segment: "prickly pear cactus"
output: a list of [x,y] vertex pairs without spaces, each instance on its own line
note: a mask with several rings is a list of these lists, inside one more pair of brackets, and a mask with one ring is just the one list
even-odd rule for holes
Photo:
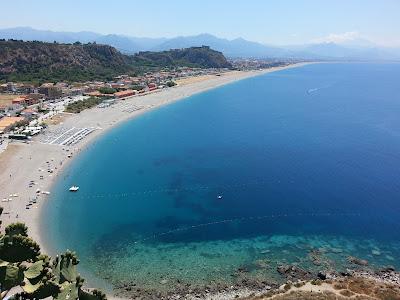
[[67,251],[66,253],[56,257],[53,264],[53,272],[56,278],[60,284],[64,283],[66,281],[71,282],[75,282],[76,279],[78,275],[76,268],[76,266],[79,262],[79,261],[75,253],[70,251]]
[[0,289],[1,293],[0,300],[12,288],[18,286],[22,288],[23,292],[12,295],[8,299],[13,300],[40,299],[51,298],[57,300],[75,300],[79,299],[88,300],[106,300],[105,294],[97,290],[89,291],[84,291],[82,288],[84,280],[77,274],[77,267],[79,260],[74,252],[68,251],[52,260],[49,256],[40,253],[40,249],[39,245],[27,236],[27,227],[21,223],[17,223],[9,225],[5,229],[5,235],[0,237]]
[[12,288],[13,287],[20,285],[23,281],[24,276],[23,275],[23,271],[19,268],[17,264],[13,264],[4,262],[2,262],[0,269],[0,278],[1,290],[7,290]]
[[78,299],[78,296],[79,288],[75,283],[65,282],[61,285],[61,291],[56,295],[54,299],[59,300],[73,300]]
[[102,292],[98,290],[95,289],[91,291],[86,291],[81,289],[79,292],[79,300],[107,300],[107,299],[106,295]]
[[44,262],[43,260],[39,260],[31,265],[24,273],[25,278],[30,279],[34,279],[41,275],[43,271],[44,267]]

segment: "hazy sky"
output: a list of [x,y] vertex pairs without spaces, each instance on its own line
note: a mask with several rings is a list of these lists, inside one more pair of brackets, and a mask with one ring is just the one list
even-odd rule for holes
[[366,38],[380,44],[400,46],[400,0],[237,0],[152,0],[148,1],[124,0],[105,1],[98,0],[1,0],[0,28],[23,26],[29,26],[39,29],[48,29],[58,31],[92,31],[102,33],[113,33],[137,36],[160,37],[171,37],[181,35],[192,35],[202,33],[209,33],[230,39],[239,37],[270,44],[292,44],[326,40],[343,41],[359,38]]

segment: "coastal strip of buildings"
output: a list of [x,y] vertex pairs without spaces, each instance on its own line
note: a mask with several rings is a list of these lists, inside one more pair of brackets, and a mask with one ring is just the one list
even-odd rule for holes
[[[140,76],[119,75],[109,82],[101,81],[77,82],[78,83],[56,82],[58,83],[47,82],[37,86],[29,83],[11,82],[0,84],[0,139],[4,139],[6,133],[8,138],[12,138],[16,136],[21,137],[20,132],[27,132],[25,127],[39,126],[38,122],[31,122],[37,120],[43,120],[46,115],[49,111],[54,110],[55,103],[61,103],[62,108],[61,111],[70,103],[74,101],[83,100],[92,97],[103,99],[100,107],[106,107],[118,100],[137,95],[141,95],[157,91],[166,88],[174,86],[177,79],[214,74],[215,75],[228,70],[214,69],[207,69],[187,68],[182,67],[171,70],[164,70],[146,73]],[[37,133],[38,129],[33,131]]]
[[[99,99],[94,102],[100,107],[108,107],[116,101],[130,97],[143,95],[174,86],[177,79],[208,75],[214,75],[219,76],[229,69],[206,69],[183,67],[178,67],[173,69],[168,69],[145,73],[139,76],[120,75],[109,81],[94,81],[70,83],[66,82],[46,82],[39,85],[21,82],[8,82],[0,84],[0,141],[6,138],[29,139],[30,135],[38,134],[45,126],[43,121],[65,110],[71,103],[92,98]],[[288,65],[293,62],[288,61],[237,59],[231,62],[237,70],[250,70],[270,68],[278,66]]]

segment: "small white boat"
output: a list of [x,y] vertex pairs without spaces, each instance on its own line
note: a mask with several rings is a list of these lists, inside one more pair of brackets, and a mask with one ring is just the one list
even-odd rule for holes
[[79,187],[77,186],[71,186],[69,189],[69,191],[74,192],[78,191],[79,189]]
[[224,197],[222,195],[217,195],[219,196],[216,198],[221,199]]
[[49,195],[50,195],[50,192],[46,191],[42,191],[42,194]]

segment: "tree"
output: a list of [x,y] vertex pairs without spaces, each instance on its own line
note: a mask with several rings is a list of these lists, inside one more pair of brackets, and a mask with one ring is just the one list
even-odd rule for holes
[[19,223],[13,223],[9,225],[5,228],[5,231],[6,235],[12,236],[17,235],[28,236],[27,231],[28,233],[28,229],[26,225],[18,222]]
[[141,85],[133,85],[132,84],[131,89],[136,90],[142,90],[145,88]]
[[178,85],[173,81],[169,81],[166,83],[167,87],[172,87]]
[[107,87],[103,87],[99,89],[99,92],[103,94],[115,94],[113,93],[117,92],[117,90],[113,88]]

